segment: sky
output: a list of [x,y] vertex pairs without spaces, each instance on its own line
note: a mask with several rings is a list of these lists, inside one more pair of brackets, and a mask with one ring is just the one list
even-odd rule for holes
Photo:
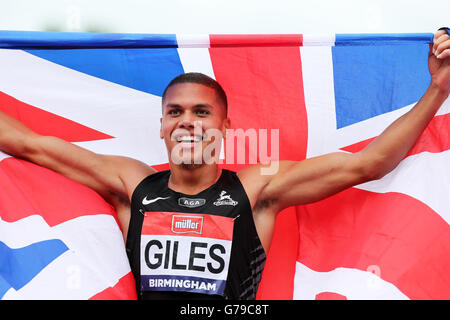
[[412,33],[433,32],[442,26],[450,25],[450,1],[446,0],[427,1],[421,0],[316,0],[312,1],[288,0],[120,0],[0,0],[0,30],[69,31],[80,32],[155,33],[197,34],[269,34],[290,33],[299,34],[362,33]]

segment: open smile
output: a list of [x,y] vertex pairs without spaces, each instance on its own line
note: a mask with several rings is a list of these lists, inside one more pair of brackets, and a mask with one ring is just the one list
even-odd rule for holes
[[177,137],[176,135],[174,140],[180,143],[197,143],[203,141],[203,136],[195,135],[178,135]]

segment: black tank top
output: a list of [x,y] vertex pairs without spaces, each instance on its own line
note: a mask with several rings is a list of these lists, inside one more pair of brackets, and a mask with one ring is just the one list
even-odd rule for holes
[[138,299],[255,299],[265,262],[266,256],[256,231],[249,201],[241,182],[235,173],[224,169],[219,179],[215,184],[195,195],[186,195],[172,190],[167,186],[171,171],[162,171],[145,178],[134,190],[131,203],[131,216],[126,245],[127,253],[136,282]]

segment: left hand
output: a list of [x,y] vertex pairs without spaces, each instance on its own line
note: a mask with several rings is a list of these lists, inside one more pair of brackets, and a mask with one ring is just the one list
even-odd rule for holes
[[433,40],[432,48],[430,45],[430,52],[428,61],[430,74],[432,79],[432,84],[436,85],[440,90],[448,95],[450,92],[450,37],[445,30],[440,30],[435,33]]

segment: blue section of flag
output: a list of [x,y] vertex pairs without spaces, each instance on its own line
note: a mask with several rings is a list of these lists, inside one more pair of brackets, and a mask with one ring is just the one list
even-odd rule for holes
[[[428,70],[427,60],[429,48],[424,39],[424,43],[409,43],[402,45],[385,45],[381,44],[373,46],[361,45],[338,45],[332,48],[336,114],[337,128],[341,128],[370,118],[384,113],[398,109],[418,101],[426,90],[430,82],[430,76]],[[336,35],[336,44],[343,44],[350,40]]]
[[29,282],[48,265],[63,253],[69,249],[60,239],[52,239],[34,243],[25,247],[14,249],[10,248],[4,243],[0,241],[0,299],[11,287],[16,290],[20,289]]
[[71,32],[55,32],[25,31],[0,30],[0,48],[18,48],[22,49],[31,48],[47,48],[51,49],[62,48],[177,48],[177,44],[176,35],[172,34],[144,34],[122,33],[93,33]]
[[120,49],[70,49],[58,50],[36,49],[27,50],[27,52],[42,58],[72,69],[121,85],[156,95],[161,96],[168,83],[176,76],[184,72],[177,49],[173,48],[150,48]]
[[1,274],[0,276],[0,298],[2,298],[5,293],[11,288],[11,285],[5,280]]
[[336,34],[335,41],[335,46],[344,46],[349,45],[353,46],[358,45],[373,45],[377,46],[382,45],[396,45],[400,44],[404,45],[409,43],[414,44],[419,44],[421,43],[426,44],[433,43],[433,33],[407,33],[397,34],[393,33],[383,34],[382,33],[376,34],[370,34],[366,33],[364,34]]

